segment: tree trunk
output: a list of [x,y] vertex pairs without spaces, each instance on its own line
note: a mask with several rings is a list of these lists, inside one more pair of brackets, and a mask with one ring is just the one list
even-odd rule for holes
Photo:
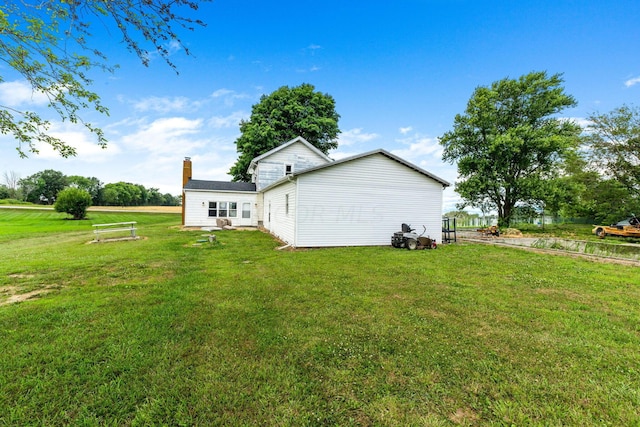
[[505,203],[505,204],[499,212],[498,225],[501,228],[509,228],[512,217],[512,208],[514,207],[507,203]]

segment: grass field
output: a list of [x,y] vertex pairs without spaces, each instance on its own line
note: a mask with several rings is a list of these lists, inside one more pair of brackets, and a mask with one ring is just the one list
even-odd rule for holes
[[[193,246],[202,232],[179,230],[179,214],[91,212],[87,221],[70,221],[52,211],[0,209],[0,425],[280,425],[284,426],[347,425],[640,425],[640,269],[512,249],[460,243],[428,251],[408,251],[384,247],[277,251],[278,242],[258,231],[222,231],[214,245]],[[92,244],[91,224],[137,220],[141,240]],[[29,293],[33,298],[9,304],[11,296]]]

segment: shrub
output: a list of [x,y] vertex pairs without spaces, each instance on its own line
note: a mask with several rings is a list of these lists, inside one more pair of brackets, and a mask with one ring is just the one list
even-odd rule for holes
[[85,218],[87,209],[92,203],[91,195],[86,190],[70,187],[59,192],[55,203],[54,207],[57,212],[63,212],[73,216],[73,219],[78,220]]

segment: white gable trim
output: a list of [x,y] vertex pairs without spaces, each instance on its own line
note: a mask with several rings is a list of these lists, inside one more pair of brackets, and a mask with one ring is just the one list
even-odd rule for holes
[[262,189],[259,191],[266,191],[291,180],[296,180],[299,176],[304,175],[328,168],[332,168],[345,163],[355,161],[378,154],[380,154],[399,163],[407,168],[412,169],[439,183],[443,188],[450,186],[449,182],[387,151],[383,149],[378,149],[369,152],[353,156],[336,161],[330,163],[309,168],[296,173],[286,176]]
[[261,155],[256,157],[252,160],[248,169],[249,174],[253,172],[258,162],[285,148],[298,142],[303,144],[312,151],[324,159],[328,162],[334,161],[312,144],[302,137],[299,136],[289,141],[284,143]]
[[357,160],[377,154],[380,154],[422,174],[438,182],[444,187],[450,186],[449,182],[415,165],[383,149],[377,149],[372,151],[356,155],[332,162],[332,163],[323,165],[315,166],[293,174],[295,177],[304,174],[311,173],[318,170]]

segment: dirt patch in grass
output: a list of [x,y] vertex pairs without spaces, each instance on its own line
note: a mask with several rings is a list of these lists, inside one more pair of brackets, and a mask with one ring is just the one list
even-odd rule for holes
[[27,278],[31,278],[35,277],[35,275],[29,274],[9,274],[8,277],[13,278],[17,278],[22,279]]
[[53,285],[47,285],[40,289],[39,289],[24,293],[20,293],[20,288],[13,286],[6,286],[0,287],[0,294],[7,294],[9,295],[7,299],[3,301],[0,301],[0,306],[8,305],[10,304],[22,302],[28,300],[37,298],[42,295],[50,292],[60,287]]
[[456,424],[472,424],[479,419],[478,415],[470,408],[459,408],[456,412],[449,417],[450,420]]

